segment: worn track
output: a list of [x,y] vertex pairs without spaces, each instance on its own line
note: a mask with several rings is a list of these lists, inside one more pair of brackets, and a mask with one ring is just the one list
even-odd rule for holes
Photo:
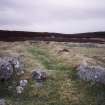
[[32,32],[16,31],[12,31],[0,30],[0,41],[24,41],[28,40],[39,41],[50,41],[65,42],[72,42],[87,43],[89,42],[94,43],[103,43],[101,44],[105,43],[105,32],[98,32],[90,33],[74,34],[63,34],[55,33],[51,33],[43,32],[45,33],[37,32]]

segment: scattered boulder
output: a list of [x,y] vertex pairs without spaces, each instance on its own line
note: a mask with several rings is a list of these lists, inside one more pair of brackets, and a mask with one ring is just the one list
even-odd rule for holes
[[5,99],[0,99],[0,105],[6,105],[6,103]]
[[105,84],[105,68],[104,68],[100,66],[90,66],[87,64],[83,65],[85,64],[83,64],[79,65],[80,66],[76,69],[78,70],[77,74],[80,79],[87,81],[91,81],[97,83]]
[[13,74],[13,68],[11,64],[11,63],[6,60],[2,59],[0,59],[0,80],[6,80],[10,79]]
[[21,80],[20,79],[19,84],[16,88],[16,93],[18,94],[22,94],[26,87],[28,83],[28,81],[26,80]]
[[47,76],[46,72],[41,70],[34,70],[32,73],[32,79],[35,80],[37,81],[35,82],[44,82],[46,80]]
[[19,58],[20,57],[1,57],[0,60],[0,80],[7,80],[11,78],[14,74],[15,72],[15,75],[20,75],[24,73],[24,68],[23,64]]
[[20,75],[24,73],[24,65],[21,59],[21,57],[6,57],[2,58],[8,61],[9,62],[10,62],[13,67],[14,70],[17,75]]
[[24,88],[20,86],[17,86],[16,89],[16,93],[18,94],[22,94],[24,90]]
[[27,86],[28,82],[27,80],[20,80],[19,84],[20,84],[21,87],[25,88]]

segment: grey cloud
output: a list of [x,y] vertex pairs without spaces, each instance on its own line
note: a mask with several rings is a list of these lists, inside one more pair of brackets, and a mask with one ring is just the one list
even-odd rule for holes
[[89,0],[87,1],[81,0],[41,0],[0,0],[0,29],[20,30],[35,31],[41,31],[56,32],[73,33],[78,32],[97,31],[103,31],[105,28],[105,0],[100,0],[102,1],[96,0]]

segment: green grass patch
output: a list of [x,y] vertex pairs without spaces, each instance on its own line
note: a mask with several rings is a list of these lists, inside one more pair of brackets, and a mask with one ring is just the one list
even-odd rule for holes
[[[59,60],[54,56],[50,54],[47,50],[39,47],[34,47],[30,49],[28,49],[28,53],[32,55],[33,58],[37,60],[51,73],[49,78],[44,82],[42,87],[38,88],[36,85],[36,82],[30,79],[27,87],[24,92],[20,95],[17,95],[16,93],[16,89],[17,83],[14,83],[14,79],[13,81],[9,81],[5,83],[0,83],[0,97],[5,98],[8,104],[9,105],[105,105],[105,86],[103,85],[92,85],[92,84],[88,82],[80,81],[77,77],[76,72],[78,72],[64,62]],[[8,91],[8,87],[9,85],[13,87],[9,90]],[[18,82],[18,80],[15,81]]]
[[[35,47],[34,48],[29,50],[30,53],[37,59],[38,59],[41,64],[45,66],[46,69],[56,70],[57,71],[58,69],[58,73],[56,72],[55,76],[57,80],[55,81],[48,81],[48,84],[45,86],[47,86],[54,92],[52,93],[56,93],[55,96],[60,97],[62,100],[63,101],[62,104],[69,105],[69,104],[72,105],[104,105],[104,101],[103,96],[104,98],[105,94],[102,93],[105,91],[104,86],[105,88],[105,86],[99,85],[100,86],[93,85],[92,87],[90,83],[78,80],[77,76],[76,75],[76,70],[75,70],[71,67],[70,67],[64,63],[57,60],[56,57],[55,57],[51,55],[46,51],[44,50],[46,49],[42,49]],[[63,90],[59,90],[62,86],[64,83],[64,87]],[[68,79],[64,80],[65,76],[65,74],[67,75]],[[53,84],[61,84],[59,87],[56,85]],[[61,104],[59,99],[58,103],[59,103]],[[67,86],[70,85],[71,87]],[[68,80],[69,82],[69,83],[67,82]],[[50,90],[47,91],[50,92]],[[48,96],[51,97],[51,95]],[[71,98],[71,99],[69,98],[70,96]],[[55,104],[53,105],[56,105],[57,103]],[[53,85],[51,86],[52,83]],[[59,71],[60,69],[60,73]],[[53,99],[52,97],[51,99]],[[57,74],[59,75],[56,75]],[[58,89],[55,89],[56,88]],[[61,94],[58,94],[59,93]]]
[[37,58],[39,62],[43,65],[45,65],[43,66],[47,69],[56,70],[69,70],[72,68],[70,67],[64,63],[61,62],[56,59],[56,57],[49,55],[49,53],[43,49],[38,48],[36,47],[33,48],[28,50],[35,58],[36,60]]

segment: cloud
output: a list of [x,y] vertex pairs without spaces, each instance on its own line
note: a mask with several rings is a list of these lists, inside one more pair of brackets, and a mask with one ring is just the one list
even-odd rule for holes
[[43,32],[41,31],[50,32],[71,33],[85,32],[92,31],[105,31],[105,0],[100,0],[102,1],[96,0],[54,0],[0,0],[0,29],[17,30],[36,31],[38,31]]

